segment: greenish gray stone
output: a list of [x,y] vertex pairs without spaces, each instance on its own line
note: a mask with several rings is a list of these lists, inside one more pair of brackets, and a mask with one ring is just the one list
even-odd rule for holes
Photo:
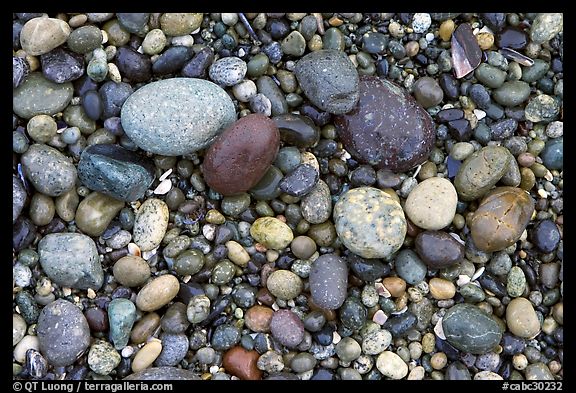
[[288,246],[293,239],[294,236],[289,226],[275,217],[260,217],[251,225],[250,232],[251,236],[258,242],[270,249],[280,250]]
[[464,298],[467,302],[472,303],[479,303],[485,299],[485,294],[483,289],[474,284],[468,283],[459,288],[459,292]]
[[543,44],[556,36],[563,28],[563,13],[539,13],[532,23],[530,31],[530,37],[533,42],[537,44]]
[[538,363],[529,364],[526,368],[524,372],[526,380],[535,380],[542,381],[546,380],[551,381],[556,380],[546,364],[541,362],[536,362]]
[[409,284],[414,285],[422,281],[425,277],[428,270],[426,265],[418,256],[414,251],[406,249],[400,251],[397,255],[395,261],[395,267],[397,274]]
[[514,156],[509,152],[509,163],[508,168],[506,172],[500,181],[504,185],[515,187],[519,186],[521,182],[521,174],[520,169],[516,160]]
[[45,236],[38,244],[39,261],[46,275],[55,283],[61,286],[85,290],[90,288],[96,291],[103,285],[104,275],[95,243],[90,237],[79,233],[53,233]]
[[290,367],[293,372],[300,373],[306,372],[314,369],[316,365],[317,361],[315,357],[311,354],[306,352],[302,352],[293,357],[291,362]]
[[546,94],[541,94],[531,98],[525,108],[525,115],[526,119],[535,123],[539,122],[543,122],[547,123],[556,119],[560,111],[560,107],[558,101]]
[[[261,201],[266,201],[271,200],[279,196],[281,192],[278,186],[283,177],[282,171],[272,164],[267,171],[257,184],[249,190],[250,195],[255,199]],[[300,156],[298,152],[298,157]]]
[[151,381],[160,380],[201,380],[200,376],[191,370],[184,369],[166,366],[161,367],[156,367],[148,368],[138,372],[131,374],[124,378],[124,380],[153,380]]
[[199,323],[205,320],[208,316],[210,312],[210,300],[207,296],[203,295],[194,295],[190,300],[187,307],[187,318],[190,323],[195,324]]
[[475,77],[484,85],[490,88],[495,89],[501,86],[505,81],[507,76],[506,72],[499,69],[486,63],[481,63],[475,71]]
[[339,359],[345,362],[350,362],[358,358],[362,354],[362,349],[359,343],[354,339],[350,337],[344,337],[337,344],[335,349]]
[[563,137],[559,137],[561,138],[551,139],[547,141],[544,148],[541,152],[540,155],[546,168],[553,170],[553,169],[562,170],[563,168]]
[[530,87],[528,83],[521,81],[507,81],[498,88],[492,92],[492,96],[495,101],[500,104],[507,107],[512,107],[517,106],[525,102],[528,98],[530,94]]
[[284,54],[287,55],[295,56],[299,57],[303,55],[305,51],[306,47],[306,43],[305,39],[300,32],[296,31],[292,31],[291,33],[282,40],[281,47]]
[[221,204],[221,210],[223,214],[228,216],[235,217],[237,216],[248,208],[250,204],[250,195],[247,193],[243,193],[238,195],[232,196],[227,196],[222,199]]
[[343,52],[336,50],[320,50],[306,55],[299,60],[294,71],[300,85],[305,95],[319,108],[332,114],[343,114],[352,110],[359,100],[359,76],[353,64]]
[[312,224],[319,224],[328,220],[332,212],[332,201],[329,188],[323,180],[318,180],[318,182],[310,192],[302,198],[300,205],[302,217],[308,222]]
[[96,129],[96,122],[92,119],[88,117],[82,106],[75,106],[71,105],[66,108],[63,113],[63,119],[68,125],[72,127],[76,127],[84,134],[89,134],[93,133]]
[[128,136],[142,149],[157,154],[172,156],[182,155],[205,148],[227,127],[236,120],[236,114],[233,103],[227,93],[214,83],[205,80],[193,78],[171,78],[148,84],[134,92],[125,102],[121,111],[121,120],[123,128]]
[[90,52],[99,47],[102,43],[103,36],[101,31],[98,27],[91,25],[87,26],[82,26],[73,30],[67,40],[67,45],[69,49],[76,53],[85,54]]
[[264,75],[270,63],[267,55],[263,53],[259,53],[252,57],[247,64],[247,75],[250,77],[258,77]]
[[110,339],[114,345],[115,349],[120,350],[126,346],[130,338],[131,331],[137,316],[136,307],[132,301],[124,298],[116,298],[109,303],[108,310],[108,314],[110,330]]
[[325,50],[331,50],[344,51],[345,47],[345,43],[344,36],[340,30],[334,27],[331,27],[325,31],[325,33],[322,39],[322,48]]
[[119,364],[121,360],[121,356],[109,342],[102,340],[97,340],[91,347],[88,354],[87,362],[91,370],[100,375],[109,375]]
[[362,345],[362,349],[364,354],[371,355],[375,355],[379,354],[388,348],[392,341],[392,335],[389,331],[384,329],[380,329],[375,331],[368,334],[363,338]]
[[550,63],[545,61],[541,59],[534,59],[534,63],[531,67],[522,66],[522,80],[528,83],[535,82],[545,76],[548,71],[550,67]]
[[501,341],[502,333],[498,324],[492,316],[476,306],[464,303],[460,303],[450,308],[446,313],[442,321],[442,325],[444,333],[448,342],[458,349],[475,354],[483,354],[492,350]]
[[300,152],[297,147],[291,146],[287,146],[280,149],[277,155],[275,162],[276,167],[285,174],[289,173],[295,169],[301,162],[301,156]]
[[106,144],[107,145],[94,145],[83,150],[78,166],[78,175],[83,184],[89,188],[116,199],[130,202],[142,198],[155,179],[153,164],[145,158],[119,146]]
[[271,77],[267,76],[260,76],[256,82],[258,93],[262,94],[268,98],[271,104],[271,112],[272,116],[282,115],[280,114],[288,113],[288,105],[285,98],[284,94]]
[[363,327],[366,321],[367,315],[367,309],[364,307],[359,299],[355,297],[348,297],[344,302],[340,308],[339,312],[339,316],[341,321],[343,325],[352,330],[358,330]]
[[486,146],[466,159],[459,169],[454,181],[454,185],[460,198],[465,201],[469,201],[477,199],[485,194],[502,178],[508,169],[510,157],[510,153],[506,148],[498,146]]
[[90,330],[87,321],[79,307],[68,301],[59,299],[52,302],[43,308],[38,319],[37,328],[37,334],[40,350],[48,362],[55,367],[66,366],[73,364],[82,353],[87,349],[90,344]]
[[191,242],[191,237],[184,235],[180,235],[170,241],[163,250],[163,254],[165,257],[172,258],[176,257],[190,246]]
[[507,292],[510,297],[515,298],[521,296],[524,292],[526,285],[526,278],[522,269],[518,266],[513,266],[510,270],[508,274],[507,281]]
[[70,102],[73,96],[73,86],[71,82],[60,84],[55,83],[45,78],[41,72],[34,72],[29,74],[22,84],[13,90],[13,111],[20,117],[27,119],[39,114],[52,115],[62,111]]
[[32,324],[36,323],[40,314],[40,310],[33,296],[29,292],[23,291],[19,291],[15,296],[14,300],[20,311],[20,315],[23,317],[27,324]]
[[143,34],[145,28],[148,22],[150,14],[148,13],[116,13],[119,22],[126,31],[137,34]]
[[22,168],[25,175],[31,182],[38,191],[49,196],[58,196],[65,193],[74,187],[77,177],[77,169],[69,158],[56,149],[44,144],[33,144],[29,148],[21,157]]
[[212,283],[219,285],[223,285],[228,283],[235,275],[236,267],[233,263],[228,260],[224,260],[217,263],[214,267],[212,271]]
[[27,193],[19,178],[13,175],[13,222],[15,222],[22,210],[27,198]]

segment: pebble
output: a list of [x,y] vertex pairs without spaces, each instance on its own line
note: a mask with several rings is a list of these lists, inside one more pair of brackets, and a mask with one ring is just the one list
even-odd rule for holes
[[482,52],[474,35],[470,24],[466,23],[461,23],[456,29],[452,35],[451,40],[452,62],[456,78],[458,79],[462,78],[472,72],[476,68],[478,67],[482,59]]
[[[212,189],[224,195],[233,195],[248,191],[261,180],[274,160],[279,148],[280,138],[279,132],[273,121],[261,114],[250,114],[235,122],[220,135],[207,151],[204,159],[202,168],[205,180]],[[235,173],[235,176],[226,176],[230,173]]]
[[79,204],[75,214],[75,220],[78,227],[82,232],[90,236],[98,236],[102,235],[110,223],[116,216],[124,206],[123,202],[97,192],[93,192],[85,198]]
[[542,44],[554,38],[563,28],[563,13],[539,13],[532,23],[530,30],[530,37],[532,41],[537,44]]
[[210,66],[209,71],[209,75],[210,79],[219,85],[224,86],[233,86],[242,81],[247,72],[247,64],[242,60],[240,58],[231,56],[219,59]]
[[327,112],[335,114],[343,114],[352,110],[358,101],[359,95],[358,75],[352,63],[344,53],[333,49],[325,49],[310,53],[300,59],[297,63],[294,72],[304,93],[314,105]]
[[266,116],[276,116],[288,113],[288,104],[284,94],[271,77],[267,76],[261,76],[256,80],[257,89],[259,93],[252,98],[251,104],[254,108],[258,108],[262,109],[255,112],[264,113],[263,109],[268,107],[267,101],[262,98],[267,98],[270,103],[270,113]]
[[485,252],[491,252],[503,250],[516,242],[520,237],[529,222],[534,210],[534,201],[531,196],[522,189],[511,187],[498,187],[489,193],[481,202],[474,214],[469,225],[472,238],[476,247]]
[[115,63],[122,76],[134,83],[149,81],[152,76],[152,64],[150,58],[127,46],[123,46],[118,49],[115,58]]
[[274,121],[280,132],[281,140],[297,147],[304,148],[313,146],[318,143],[320,136],[320,132],[311,119],[307,116],[297,115],[290,113],[272,117],[273,122]]
[[15,346],[22,340],[26,333],[27,326],[25,321],[23,317],[18,314],[14,313],[13,316],[13,346]]
[[194,371],[190,370],[171,367],[151,367],[141,371],[132,373],[123,379],[128,380],[198,380],[202,380]]
[[193,324],[199,323],[205,320],[208,316],[210,312],[210,300],[207,296],[203,295],[195,295],[189,300],[187,308],[187,317],[189,322]]
[[394,265],[398,276],[405,280],[409,285],[415,285],[422,281],[425,277],[427,272],[427,267],[413,250],[404,249],[397,253]]
[[492,89],[496,89],[503,85],[506,80],[507,73],[499,69],[486,63],[482,63],[475,71],[475,76],[479,82],[483,84],[483,85]]
[[154,311],[169,303],[178,293],[179,289],[179,284],[178,280],[174,275],[166,274],[155,278],[144,286],[138,293],[136,300],[136,306],[143,311]]
[[159,246],[166,232],[169,216],[169,210],[165,202],[159,199],[150,198],[143,203],[137,211],[133,228],[133,242],[140,247],[141,251],[149,251]]
[[319,179],[319,173],[313,166],[306,164],[301,164],[283,178],[279,183],[279,187],[282,192],[295,197],[302,197],[309,193],[316,185]]
[[431,230],[439,230],[449,225],[452,221],[456,212],[456,207],[458,200],[458,196],[456,190],[450,181],[446,179],[437,177],[433,177],[425,180],[412,189],[406,200],[404,208],[406,214],[411,221],[418,226],[424,229]]
[[336,353],[341,361],[346,362],[350,362],[356,360],[362,353],[362,349],[359,343],[354,339],[350,337],[344,337],[337,344],[335,349]]
[[407,226],[403,211],[398,203],[386,193],[378,189],[370,187],[360,187],[351,190],[342,195],[334,207],[334,220],[336,231],[343,244],[351,251],[364,258],[382,258],[391,255],[400,248],[405,238]]
[[109,375],[120,363],[121,359],[120,355],[109,342],[102,340],[97,340],[90,348],[87,359],[87,363],[91,370],[100,375]]
[[430,280],[428,284],[429,284],[429,289],[430,293],[434,299],[439,300],[444,300],[453,298],[456,292],[456,288],[454,284],[450,281],[445,279],[435,277]]
[[175,302],[168,308],[166,312],[163,316],[161,322],[161,326],[163,331],[167,333],[173,334],[177,334],[184,333],[190,324],[187,318],[187,305],[183,303],[179,302]]
[[[379,168],[385,168],[395,172],[401,172],[410,169],[426,160],[433,146],[435,137],[435,131],[432,120],[426,111],[408,94],[401,88],[389,81],[371,76],[361,76],[360,81],[360,96],[357,107],[350,113],[335,117],[335,125],[342,142],[348,152],[362,163],[370,164]],[[405,140],[411,140],[409,146],[405,144]]]
[[183,67],[192,57],[194,52],[189,48],[185,46],[173,46],[163,52],[157,59],[152,66],[152,72],[156,75],[166,75],[178,73]]
[[490,129],[491,139],[495,141],[501,141],[510,138],[514,133],[518,126],[518,122],[513,119],[505,119],[498,121],[491,124]]
[[13,87],[14,89],[21,85],[22,83],[28,75],[30,71],[30,67],[24,58],[17,57],[13,56]]
[[52,198],[42,194],[36,192],[33,196],[30,202],[29,212],[30,218],[35,225],[39,226],[43,226],[49,224],[52,220],[54,218],[55,210],[54,202]]
[[293,357],[290,363],[290,367],[293,372],[300,373],[304,373],[313,370],[317,363],[317,361],[311,353],[302,352]]
[[143,33],[145,28],[148,23],[150,15],[149,13],[116,13],[117,20],[125,30],[131,33],[139,34]]
[[122,126],[128,136],[142,149],[157,154],[172,156],[182,155],[205,148],[227,127],[232,124],[236,117],[232,102],[224,90],[211,82],[193,78],[171,78],[147,84],[129,97],[123,105],[121,114]]
[[253,350],[249,351],[239,346],[235,346],[225,353],[222,359],[222,365],[227,372],[243,380],[261,380],[263,373],[257,366],[258,358],[260,357],[259,353]]
[[339,316],[341,321],[344,326],[352,330],[357,330],[361,329],[364,325],[366,321],[367,315],[367,309],[363,305],[359,299],[355,297],[348,297],[340,308],[339,312]]
[[521,296],[524,292],[526,285],[526,278],[524,273],[519,266],[513,266],[508,273],[507,280],[507,292],[510,297],[515,298]]
[[377,32],[368,32],[363,35],[362,39],[363,45],[363,50],[368,53],[373,54],[383,54],[388,46],[388,38],[384,34]]
[[506,309],[506,323],[510,332],[519,337],[531,339],[540,333],[540,323],[533,306],[531,302],[525,298],[521,297],[517,297],[509,303]]
[[533,381],[533,380],[542,381],[547,380],[551,381],[555,380],[555,379],[548,366],[544,363],[540,362],[536,362],[527,366],[524,372],[526,380]]
[[121,258],[114,264],[113,271],[114,278],[122,285],[129,287],[138,287],[144,285],[151,275],[150,267],[146,261],[138,256],[128,255]]
[[54,366],[67,366],[73,364],[80,355],[87,349],[90,344],[90,332],[88,324],[84,316],[78,307],[68,301],[61,299],[57,299],[43,308],[38,319],[37,328],[37,334],[39,342],[39,349],[49,363]]
[[102,31],[98,27],[91,25],[79,27],[73,30],[68,37],[66,42],[68,49],[76,53],[83,54],[90,53],[95,49],[99,48],[102,43],[103,38]]
[[425,108],[429,108],[437,105],[441,103],[444,97],[444,93],[442,89],[436,80],[430,77],[425,76],[420,78],[414,83],[413,88],[413,93],[415,98],[417,102]]
[[549,63],[541,59],[534,59],[534,64],[530,67],[522,67],[522,80],[528,83],[536,82],[546,75],[550,67]]
[[377,355],[383,352],[389,347],[392,342],[392,336],[390,332],[384,329],[380,329],[372,332],[364,336],[362,343],[362,353],[369,355]]
[[540,156],[544,165],[550,170],[563,170],[563,137],[558,137],[560,138],[551,139],[547,141],[543,150],[541,151]]
[[507,107],[514,107],[519,105],[527,101],[530,94],[530,87],[527,82],[521,81],[506,81],[499,87],[493,91],[492,96],[495,101],[500,104]]
[[266,333],[270,331],[270,325],[274,310],[268,307],[260,305],[254,305],[247,310],[244,315],[245,325],[251,330],[255,332],[262,333]]
[[251,80],[243,80],[233,86],[232,90],[235,98],[241,102],[249,102],[257,93],[257,88],[255,83]]
[[85,235],[77,233],[54,233],[48,234],[38,243],[38,249],[39,261],[45,274],[55,283],[61,286],[80,289],[89,289],[98,290],[103,285],[104,275],[100,262],[96,245],[92,239]]
[[13,175],[13,224],[21,213],[27,198],[27,194],[25,189],[22,183],[19,178]]
[[289,300],[295,298],[302,292],[303,284],[299,276],[288,270],[280,269],[272,272],[268,278],[266,285],[271,294],[280,299],[285,300]]
[[27,55],[36,56],[47,53],[65,43],[71,32],[70,26],[63,20],[52,18],[37,17],[29,20],[24,25],[20,33],[20,42]]
[[506,148],[499,146],[487,146],[477,151],[467,158],[459,169],[454,180],[454,184],[459,197],[465,201],[471,201],[483,196],[503,177],[507,170],[509,165],[509,160],[513,158]]
[[408,373],[408,366],[401,357],[397,354],[391,351],[385,351],[380,353],[376,361],[376,366],[379,372],[384,376],[396,380],[404,378]]
[[315,304],[322,308],[332,310],[338,309],[343,303],[346,297],[348,278],[348,269],[345,261],[341,258],[333,254],[324,254],[318,258],[313,262],[309,277],[310,293]]
[[228,258],[233,262],[241,267],[246,267],[250,259],[250,256],[246,250],[238,243],[234,241],[229,241],[224,244],[228,250]]
[[13,353],[14,358],[18,363],[24,364],[26,360],[26,355],[29,349],[35,350],[39,350],[40,346],[38,336],[26,335],[20,341],[15,347]]
[[272,317],[270,325],[270,330],[273,337],[281,344],[289,348],[295,348],[304,338],[304,326],[300,318],[290,310],[284,309],[276,311]]
[[110,339],[116,349],[120,350],[127,345],[131,334],[131,330],[137,317],[136,308],[133,302],[124,298],[116,298],[111,301],[108,306],[108,315],[110,330]]
[[541,94],[531,98],[525,108],[525,119],[534,123],[543,122],[547,123],[553,120],[555,120],[559,113],[560,109],[558,102],[551,96],[545,94]]
[[160,337],[162,344],[162,350],[161,352],[154,362],[155,366],[176,366],[183,360],[187,353],[189,348],[189,342],[188,337],[184,334],[163,333]]
[[91,307],[84,311],[84,314],[89,326],[91,331],[96,332],[107,332],[109,329],[109,323],[108,316],[107,312],[100,308],[96,307]]
[[288,246],[294,237],[294,236],[290,227],[278,219],[273,217],[261,217],[254,222],[250,228],[250,235],[258,242],[262,244],[268,249],[281,250]]
[[169,36],[180,36],[192,33],[200,27],[202,23],[204,14],[200,13],[163,13],[159,20],[162,31]]
[[332,213],[332,201],[328,185],[322,180],[320,179],[311,191],[306,194],[302,199],[300,204],[300,208],[302,216],[306,221],[312,224],[320,224],[327,221],[330,217]]
[[131,367],[133,372],[138,372],[143,370],[151,366],[160,354],[162,350],[162,345],[160,340],[156,339],[150,341],[139,350],[136,354],[132,362],[132,366]]
[[306,40],[299,31],[293,31],[285,37],[282,41],[281,46],[282,52],[286,55],[294,56],[299,57],[303,55],[305,51],[306,47]]
[[58,84],[46,79],[40,72],[32,72],[26,78],[13,92],[13,110],[15,114],[23,118],[28,119],[40,114],[53,115],[63,110],[70,103],[73,93],[73,88],[70,82]]
[[540,221],[532,230],[531,233],[531,238],[532,242],[541,252],[546,253],[551,253],[557,248],[561,238],[560,232],[556,224],[550,219]]
[[486,353],[493,349],[500,341],[502,334],[499,325],[493,317],[478,307],[470,304],[461,303],[451,307],[446,313],[442,321],[442,327],[447,340],[452,345],[458,349],[475,354],[481,354]]

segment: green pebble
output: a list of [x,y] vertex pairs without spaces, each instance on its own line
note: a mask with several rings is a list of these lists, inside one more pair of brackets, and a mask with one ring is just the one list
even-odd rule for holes
[[243,193],[238,195],[232,196],[227,196],[222,199],[221,204],[221,209],[223,214],[227,216],[235,217],[237,216],[248,208],[250,204],[250,195],[247,193]]
[[461,287],[460,287],[459,291],[466,301],[470,303],[479,303],[485,299],[485,294],[482,288],[470,283],[468,283]]
[[272,217],[274,216],[274,212],[270,206],[264,201],[258,201],[256,204],[255,209],[259,216],[264,217]]
[[174,264],[174,269],[176,273],[183,276],[188,275],[193,275],[199,272],[204,266],[205,262],[205,258],[203,253],[199,251],[194,249],[182,251],[178,256]]
[[16,154],[21,154],[25,153],[28,149],[29,145],[28,141],[24,133],[17,131],[13,131],[13,152],[18,153]]
[[216,285],[224,285],[228,283],[234,276],[236,271],[236,267],[230,260],[224,260],[217,263],[214,267],[212,271],[212,282]]
[[340,30],[334,27],[332,27],[326,30],[322,40],[323,44],[322,49],[332,49],[340,51],[344,51],[345,47],[345,43],[344,36]]
[[253,57],[247,64],[247,76],[252,77],[258,77],[264,75],[270,63],[268,56],[262,53],[259,53]]
[[508,274],[507,281],[507,291],[509,296],[513,298],[518,297],[522,295],[525,289],[526,285],[526,278],[521,268],[517,266],[513,266],[510,270]]

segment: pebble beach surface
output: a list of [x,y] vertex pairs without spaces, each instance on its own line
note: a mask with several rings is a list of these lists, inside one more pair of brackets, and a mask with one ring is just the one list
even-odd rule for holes
[[563,13],[14,13],[13,18],[13,379],[18,380],[163,380],[399,380],[563,380]]

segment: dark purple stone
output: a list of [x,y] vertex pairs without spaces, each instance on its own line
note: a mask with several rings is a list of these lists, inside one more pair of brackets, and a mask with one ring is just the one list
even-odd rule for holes
[[115,62],[121,74],[135,83],[148,81],[152,76],[152,64],[150,58],[127,46],[125,46],[118,49]]
[[447,160],[448,178],[453,179],[456,175],[462,163],[463,162],[454,159],[450,156],[449,155]]
[[448,122],[448,126],[451,134],[454,139],[460,142],[467,141],[471,139],[473,132],[470,123],[467,119],[459,119]]
[[83,56],[60,48],[56,48],[47,53],[43,54],[40,58],[42,66],[42,72],[47,79],[59,84],[76,80],[82,76],[84,72],[84,61]]
[[462,23],[455,31],[452,36],[451,42],[452,56],[452,62],[456,78],[461,78],[467,75],[480,65],[482,58],[482,52],[478,44],[477,40],[472,31],[471,26],[467,23]]
[[443,122],[448,122],[456,120],[461,119],[464,117],[464,112],[462,109],[456,108],[451,108],[449,109],[445,109],[438,112],[437,117],[438,121]]
[[415,239],[415,248],[417,253],[425,264],[433,269],[440,269],[448,267],[457,263],[463,260],[465,253],[464,246],[449,234],[442,231],[425,231],[418,234]]
[[496,37],[496,42],[499,48],[503,48],[505,47],[515,49],[524,49],[528,42],[528,38],[526,33],[520,29],[512,27],[507,27],[500,32]]
[[359,83],[360,97],[357,106],[349,113],[335,117],[335,124],[339,135],[347,151],[356,159],[362,163],[373,165],[379,168],[385,168],[397,172],[402,172],[410,169],[426,160],[434,144],[435,138],[435,130],[431,117],[416,101],[413,97],[400,87],[391,82],[372,76],[362,76]]

